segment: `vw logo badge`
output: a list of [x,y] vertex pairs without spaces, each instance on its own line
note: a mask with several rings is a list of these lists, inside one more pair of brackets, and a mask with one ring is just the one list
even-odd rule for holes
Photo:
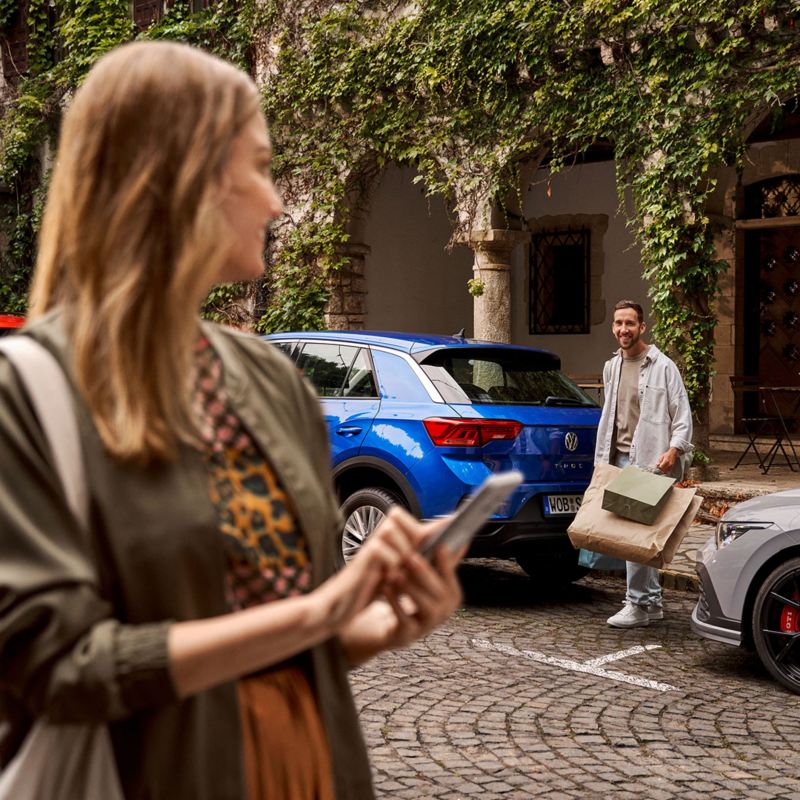
[[568,432],[564,438],[564,443],[567,450],[571,451],[575,451],[579,443],[577,434],[573,432]]

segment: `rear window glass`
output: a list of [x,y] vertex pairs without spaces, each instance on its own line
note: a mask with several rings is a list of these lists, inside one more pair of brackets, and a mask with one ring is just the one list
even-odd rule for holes
[[376,398],[378,395],[375,383],[371,364],[365,349],[360,350],[351,367],[346,380],[342,394],[346,397],[357,397]]
[[466,352],[462,351],[439,350],[421,360],[421,367],[437,388],[445,402],[455,404],[472,404],[578,406],[597,406],[596,402],[558,369],[555,357],[544,354],[530,354],[520,351],[486,350]]

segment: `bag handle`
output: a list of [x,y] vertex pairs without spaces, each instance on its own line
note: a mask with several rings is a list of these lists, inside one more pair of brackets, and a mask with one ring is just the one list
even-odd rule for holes
[[71,391],[62,368],[50,351],[29,336],[17,335],[0,340],[0,352],[8,358],[27,392],[51,449],[56,470],[71,510],[85,532],[89,531],[89,509],[87,483],[82,459],[81,444]]

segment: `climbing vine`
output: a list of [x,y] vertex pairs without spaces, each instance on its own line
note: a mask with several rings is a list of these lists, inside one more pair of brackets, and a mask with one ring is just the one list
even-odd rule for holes
[[[97,59],[108,50],[135,37],[130,0],[65,0],[55,6],[48,0],[28,0],[24,23],[27,29],[27,68],[17,76],[16,97],[8,106],[0,125],[1,148],[0,181],[12,190],[13,198],[0,209],[0,223],[9,243],[0,257],[0,310],[24,313],[49,168],[49,153],[54,145],[63,104]],[[146,38],[164,38],[188,42],[208,49],[246,69],[251,69],[253,44],[258,38],[252,27],[259,19],[257,0],[221,0],[206,10],[192,14],[187,2],[172,3],[163,18],[140,35]],[[221,287],[208,298],[207,313],[211,318],[242,323],[236,304],[242,289],[235,287]],[[0,44],[7,38],[13,26],[20,23],[20,0],[0,0]]]
[[[716,292],[722,264],[714,253],[715,228],[705,211],[720,165],[741,166],[748,117],[798,94],[800,8],[791,0],[585,0],[567,4],[561,0],[293,0],[221,0],[194,14],[185,0],[174,0],[163,18],[140,36],[187,41],[222,55],[250,71],[259,80],[275,146],[274,168],[288,207],[269,244],[270,277],[259,291],[262,330],[321,326],[332,273],[347,263],[348,214],[386,163],[413,164],[427,193],[445,195],[453,209],[454,239],[464,240],[481,228],[490,208],[518,219],[520,163],[549,154],[552,171],[567,166],[595,141],[613,141],[622,205],[637,236],[655,317],[654,338],[681,361],[693,405],[702,422],[711,379]],[[6,227],[11,243],[3,262],[5,301],[18,306],[32,258],[42,145],[54,137],[61,104],[100,53],[134,36],[128,0],[65,0],[54,7],[46,0],[29,0],[29,72],[19,83],[17,100],[2,120],[3,150],[0,177],[15,190],[16,203]],[[208,314],[219,315],[239,294],[234,286],[209,297]],[[6,30],[17,10],[14,0],[0,0],[0,30]],[[483,288],[474,280],[467,289],[476,296]]]
[[[313,199],[312,207],[292,227],[303,243],[313,241],[303,231],[312,223],[317,236],[327,230],[328,253],[337,253],[346,242],[346,209],[353,205],[353,178],[363,173],[365,164],[404,163],[415,166],[428,192],[447,195],[454,209],[454,237],[469,238],[492,206],[513,216],[519,163],[549,151],[553,171],[567,166],[596,140],[614,142],[621,202],[637,235],[653,308],[655,339],[679,360],[702,431],[713,366],[714,307],[719,275],[726,265],[715,257],[715,228],[705,211],[719,166],[741,164],[747,118],[797,94],[800,43],[795,26],[800,11],[795,3],[729,0],[702,2],[587,0],[569,4],[554,0],[429,0],[414,4],[351,1],[337,4],[306,2],[288,9],[276,1],[271,41],[276,67],[264,84],[265,99],[280,159],[276,166],[293,197]],[[294,251],[288,263],[276,258],[276,296],[302,298],[291,273],[304,263],[303,276],[314,275],[316,244],[306,252]],[[481,288],[473,281],[467,289],[475,295]],[[268,315],[268,326],[285,321]]]
[[[128,0],[63,0],[57,17],[49,0],[29,0],[27,7],[28,50],[27,71],[18,76],[15,101],[8,105],[0,126],[2,157],[0,164],[0,181],[11,190],[12,197],[1,210],[3,227],[8,243],[0,259],[0,302],[4,311],[24,312],[31,269],[35,258],[35,242],[40,222],[49,173],[49,146],[56,138],[62,104],[97,57],[109,49],[131,37],[133,30]],[[0,5],[0,36],[5,37],[19,16],[18,3],[4,0]]]

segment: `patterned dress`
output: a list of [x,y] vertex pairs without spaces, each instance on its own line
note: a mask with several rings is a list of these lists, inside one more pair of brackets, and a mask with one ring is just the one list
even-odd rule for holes
[[[266,458],[233,411],[224,388],[221,362],[205,337],[195,347],[197,378],[193,406],[198,421],[207,465],[210,497],[217,511],[227,559],[225,594],[231,610],[240,610],[274,600],[301,595],[311,588],[311,564],[306,541],[298,526],[290,500]],[[307,655],[301,655],[255,675],[241,679],[238,684],[241,711],[248,800],[333,800],[333,782],[328,744],[308,675]]]

